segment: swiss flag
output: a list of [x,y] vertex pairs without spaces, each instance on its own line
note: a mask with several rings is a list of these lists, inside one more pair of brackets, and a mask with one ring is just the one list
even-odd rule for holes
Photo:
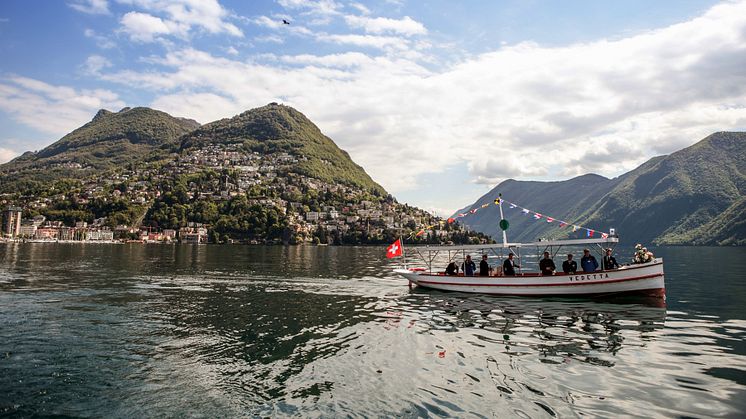
[[402,251],[401,244],[400,240],[397,240],[387,248],[387,252],[386,254],[387,258],[392,258],[402,256]]

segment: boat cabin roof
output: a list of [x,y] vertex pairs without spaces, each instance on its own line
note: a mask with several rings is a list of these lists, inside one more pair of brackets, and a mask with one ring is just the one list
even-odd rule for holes
[[577,245],[580,246],[588,244],[615,244],[619,242],[619,237],[607,237],[609,238],[584,239],[548,240],[541,240],[536,242],[524,243],[509,243],[487,244],[461,245],[433,245],[417,246],[407,245],[406,250],[431,251],[439,251],[443,250],[454,251],[463,251],[495,249],[520,248],[524,247],[569,246]]

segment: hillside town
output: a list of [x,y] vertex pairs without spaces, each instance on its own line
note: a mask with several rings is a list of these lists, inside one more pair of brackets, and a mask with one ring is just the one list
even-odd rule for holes
[[[285,152],[262,154],[248,150],[241,144],[210,144],[203,147],[189,149],[170,159],[112,171],[105,178],[91,177],[75,182],[75,171],[85,172],[85,164],[69,165],[70,177],[58,182],[43,193],[33,196],[0,196],[3,213],[3,239],[54,242],[76,241],[95,242],[131,241],[149,243],[218,243],[277,244],[281,243],[350,244],[383,243],[400,235],[430,244],[452,241],[459,235],[473,243],[487,242],[487,237],[466,232],[422,210],[397,203],[394,198],[349,185],[333,184],[299,173],[298,165],[308,160]],[[250,217],[263,213],[266,219],[252,220],[262,228],[252,224],[243,235],[234,224],[241,222],[223,217],[221,209],[235,210],[238,206]]]

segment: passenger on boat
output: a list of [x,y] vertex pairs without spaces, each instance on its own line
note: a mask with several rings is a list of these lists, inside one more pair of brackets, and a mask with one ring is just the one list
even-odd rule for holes
[[462,272],[463,270],[465,276],[474,276],[474,274],[476,270],[476,266],[472,259],[470,255],[466,255],[466,259],[462,264]]
[[513,253],[509,253],[508,257],[509,258],[504,261],[503,266],[503,274],[506,276],[514,276],[516,275],[515,270],[516,267],[520,268],[520,266],[515,263],[513,258],[514,254]]
[[543,276],[550,276],[554,274],[556,267],[553,261],[550,257],[549,252],[544,252],[544,257],[539,263],[539,267]]
[[458,268],[455,262],[451,261],[447,266],[445,272],[446,275],[454,276],[458,275]]
[[581,266],[584,272],[592,272],[598,269],[598,263],[595,257],[590,254],[590,249],[584,249],[584,255],[581,259]]
[[573,256],[572,254],[568,254],[567,256],[567,260],[563,262],[563,272],[567,274],[575,274],[577,270],[577,265],[576,261],[573,260]]
[[485,254],[486,255],[482,255],[482,259],[480,262],[480,271],[479,276],[489,276],[490,272],[490,269],[488,261],[488,256]]
[[612,249],[607,247],[605,255],[602,260],[602,270],[618,269],[620,266],[612,255]]

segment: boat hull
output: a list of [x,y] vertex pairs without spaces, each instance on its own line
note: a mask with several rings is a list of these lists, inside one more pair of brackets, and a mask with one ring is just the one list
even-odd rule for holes
[[665,298],[665,285],[662,259],[657,259],[652,262],[644,264],[625,266],[619,269],[607,271],[599,271],[591,273],[563,274],[548,276],[529,275],[512,277],[483,277],[449,276],[405,269],[394,270],[415,285],[438,290],[485,294],[528,296],[604,296],[626,294],[644,295]]

